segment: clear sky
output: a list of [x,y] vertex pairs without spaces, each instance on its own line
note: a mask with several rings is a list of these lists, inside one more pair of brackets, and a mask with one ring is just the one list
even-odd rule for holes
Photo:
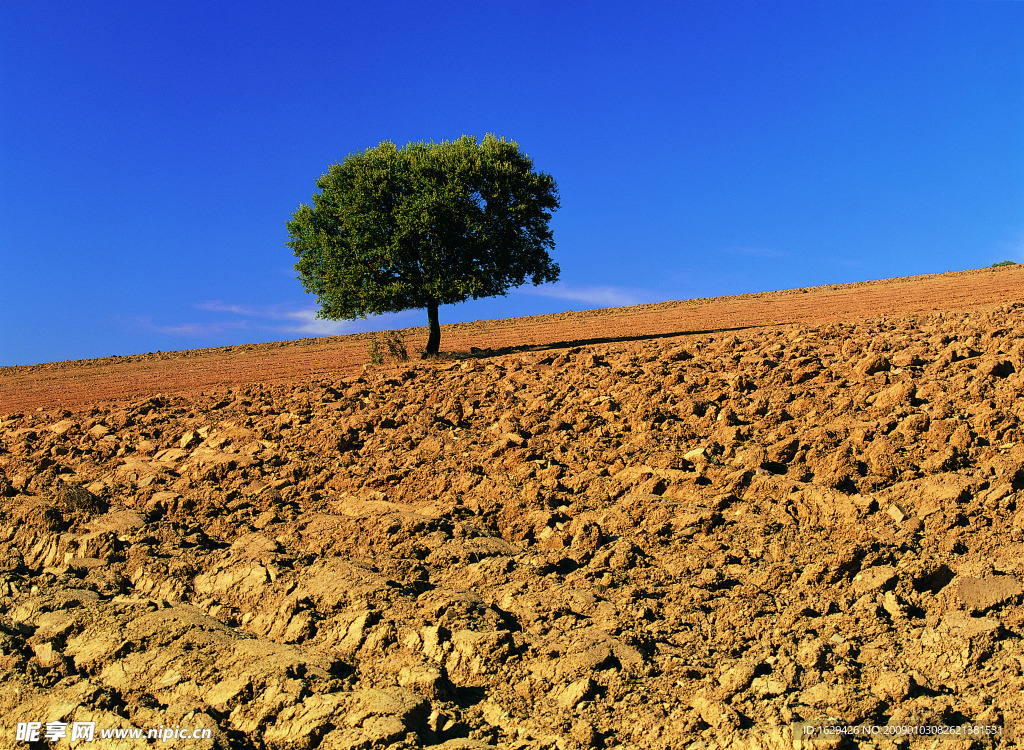
[[442,323],[817,285],[981,267],[1006,259],[1024,262],[1024,1],[713,0],[636,3],[534,1],[500,2],[88,2],[7,0],[0,38],[0,366],[425,325],[424,310],[353,322],[320,321],[295,275],[285,224],[331,163],[382,142],[438,141],[491,132],[513,140],[558,182],[562,205],[552,221],[561,282],[441,309]]

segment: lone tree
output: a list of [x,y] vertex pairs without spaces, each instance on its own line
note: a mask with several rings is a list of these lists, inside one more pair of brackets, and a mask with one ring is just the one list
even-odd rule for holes
[[532,162],[515,143],[488,134],[480,144],[472,135],[440,143],[410,143],[400,150],[391,141],[347,157],[318,179],[311,206],[302,204],[287,224],[299,276],[306,291],[317,294],[320,318],[338,320],[426,307],[430,331],[425,354],[437,354],[440,341],[438,306],[484,297],[501,296],[530,279],[534,285],[558,280],[559,269],[547,252],[555,246],[549,226],[552,211],[559,207],[556,183],[549,174],[534,171]]

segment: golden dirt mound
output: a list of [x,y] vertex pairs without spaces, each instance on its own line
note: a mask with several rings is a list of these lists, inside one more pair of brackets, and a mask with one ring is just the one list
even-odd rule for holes
[[[1024,490],[1024,304],[1021,269],[1013,268],[447,327],[442,346],[463,354],[450,360],[366,369],[365,337],[6,369],[0,378],[0,573],[0,747],[42,746],[48,728],[60,745],[92,725],[96,747],[137,747],[140,740],[100,738],[102,732],[177,728],[171,747],[208,748],[776,748],[841,746],[930,747],[933,739],[882,732],[972,731],[941,747],[1005,747],[1024,722],[1024,510],[1015,503]],[[875,734],[802,737],[805,728],[835,725]]]

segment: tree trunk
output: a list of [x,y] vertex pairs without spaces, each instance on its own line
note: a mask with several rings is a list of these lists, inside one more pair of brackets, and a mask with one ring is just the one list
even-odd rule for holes
[[434,301],[430,301],[427,305],[429,328],[429,335],[425,351],[424,356],[433,356],[437,354],[439,350],[440,338],[440,331],[438,315],[438,304]]

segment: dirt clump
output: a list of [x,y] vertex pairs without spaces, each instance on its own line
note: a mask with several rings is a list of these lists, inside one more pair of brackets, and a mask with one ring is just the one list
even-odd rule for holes
[[[1024,726],[1024,507],[1017,506],[1024,486],[1024,305],[1013,303],[972,310],[776,327],[523,352],[142,399],[130,403],[9,413],[0,420],[0,746],[12,746],[17,722],[95,722],[98,728],[205,727],[210,736],[180,746],[280,750],[397,747],[475,748],[793,748],[805,723]],[[911,739],[858,738],[865,746],[906,747]],[[973,737],[975,747],[1007,745],[1007,736]]]

